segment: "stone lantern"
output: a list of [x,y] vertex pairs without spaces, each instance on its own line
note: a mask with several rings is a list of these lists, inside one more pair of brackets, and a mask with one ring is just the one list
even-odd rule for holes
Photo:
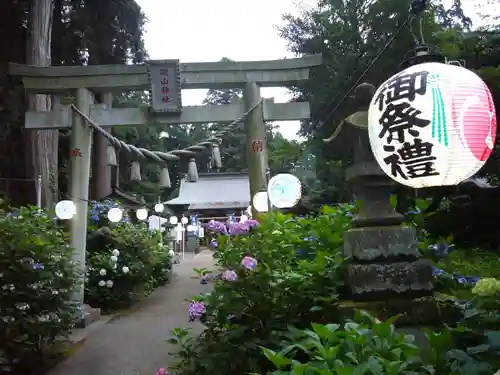
[[[344,234],[344,254],[350,258],[345,282],[346,288],[345,299],[349,301],[344,305],[367,310],[384,319],[397,314],[404,315],[399,319],[404,326],[409,322],[426,324],[429,310],[427,305],[434,306],[431,313],[440,318],[433,294],[433,278],[431,263],[424,258],[419,250],[415,228],[403,225],[403,217],[390,205],[390,196],[397,184],[382,171],[375,160],[370,147],[368,132],[368,110],[369,104],[376,90],[372,84],[362,83],[356,89],[353,95],[358,111],[347,117],[330,138],[323,140],[338,151],[351,153],[354,161],[353,165],[346,170],[346,180],[352,189],[354,197],[360,203],[360,207],[353,220],[353,228]],[[415,318],[412,314],[423,310],[425,316]]]

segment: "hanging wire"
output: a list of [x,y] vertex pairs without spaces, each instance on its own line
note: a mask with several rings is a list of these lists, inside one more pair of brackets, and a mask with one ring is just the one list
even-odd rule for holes
[[409,22],[413,19],[414,15],[410,15],[405,21],[397,30],[396,32],[383,47],[375,57],[365,69],[356,81],[337,104],[325,117],[322,123],[316,129],[316,131],[322,128],[343,103],[352,93],[354,90],[361,82],[374,65],[383,54],[391,45],[403,29],[403,28],[407,26]]
[[[396,31],[383,47],[367,66],[356,81],[332,110],[325,116],[323,120],[316,129],[317,132],[320,129],[330,120],[333,115],[344,102],[352,93],[354,90],[361,82],[378,60],[392,44],[406,26],[411,25],[411,23],[415,17],[425,10],[426,6],[426,0],[411,0],[410,13],[404,22],[400,25]],[[420,25],[420,35],[423,42],[423,38],[422,21]],[[326,107],[327,108],[334,102],[338,96],[337,94]],[[421,22],[423,17],[420,17]]]
[[423,28],[423,18],[421,14],[419,17],[419,27],[420,39],[421,39],[420,43],[423,45],[427,44],[425,42]]

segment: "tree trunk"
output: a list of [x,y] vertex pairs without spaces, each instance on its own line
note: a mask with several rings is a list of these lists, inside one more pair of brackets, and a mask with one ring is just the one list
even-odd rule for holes
[[[42,207],[52,209],[57,201],[58,197],[58,130],[43,130],[26,130],[25,136],[27,157],[26,161],[27,177],[35,179],[38,174],[42,177]],[[32,0],[29,17],[27,48],[27,65],[51,66],[51,35],[53,11],[54,4],[52,0]],[[28,94],[28,111],[49,111],[51,107],[50,95],[36,95]]]

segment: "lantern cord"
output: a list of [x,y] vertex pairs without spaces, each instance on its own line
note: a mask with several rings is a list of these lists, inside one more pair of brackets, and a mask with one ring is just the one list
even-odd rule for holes
[[112,135],[95,122],[88,116],[72,104],[71,107],[78,115],[82,117],[89,126],[106,138],[111,145],[118,148],[122,148],[138,157],[142,159],[147,159],[161,163],[173,160],[179,160],[181,156],[194,156],[198,152],[214,144],[215,142],[220,143],[223,137],[229,132],[233,130],[234,126],[241,122],[262,103],[263,99],[261,98],[253,105],[239,118],[227,125],[224,130],[219,131],[205,141],[190,146],[183,149],[173,150],[168,152],[152,151],[142,148],[137,147],[122,141]]
[[421,15],[419,18],[419,30],[421,41],[419,42],[423,45],[425,45],[425,42],[423,30],[423,18]]
[[[327,122],[343,103],[351,94],[354,90],[361,82],[374,65],[383,54],[391,45],[398,36],[402,30],[406,27],[415,16],[414,14],[411,14],[397,30],[395,33],[387,42],[361,74],[357,80],[345,94],[341,100],[337,104],[325,117],[323,121],[316,129],[317,131]],[[334,103],[336,98],[335,96],[330,103]]]

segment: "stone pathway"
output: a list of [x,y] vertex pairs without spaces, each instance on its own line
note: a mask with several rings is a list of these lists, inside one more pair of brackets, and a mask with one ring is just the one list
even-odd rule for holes
[[158,368],[168,366],[169,352],[173,350],[172,346],[164,341],[169,337],[169,330],[176,327],[187,327],[191,326],[197,330],[201,331],[202,325],[198,323],[189,323],[187,314],[188,304],[184,299],[191,296],[208,290],[209,286],[200,285],[199,280],[191,278],[196,275],[191,269],[204,267],[208,268],[213,265],[212,252],[204,251],[197,255],[188,257],[179,264],[174,265],[172,281],[168,284],[156,290],[153,294],[139,304],[134,313],[112,319],[107,323],[90,332],[82,346],[68,358],[51,371],[48,375],[155,375]]

